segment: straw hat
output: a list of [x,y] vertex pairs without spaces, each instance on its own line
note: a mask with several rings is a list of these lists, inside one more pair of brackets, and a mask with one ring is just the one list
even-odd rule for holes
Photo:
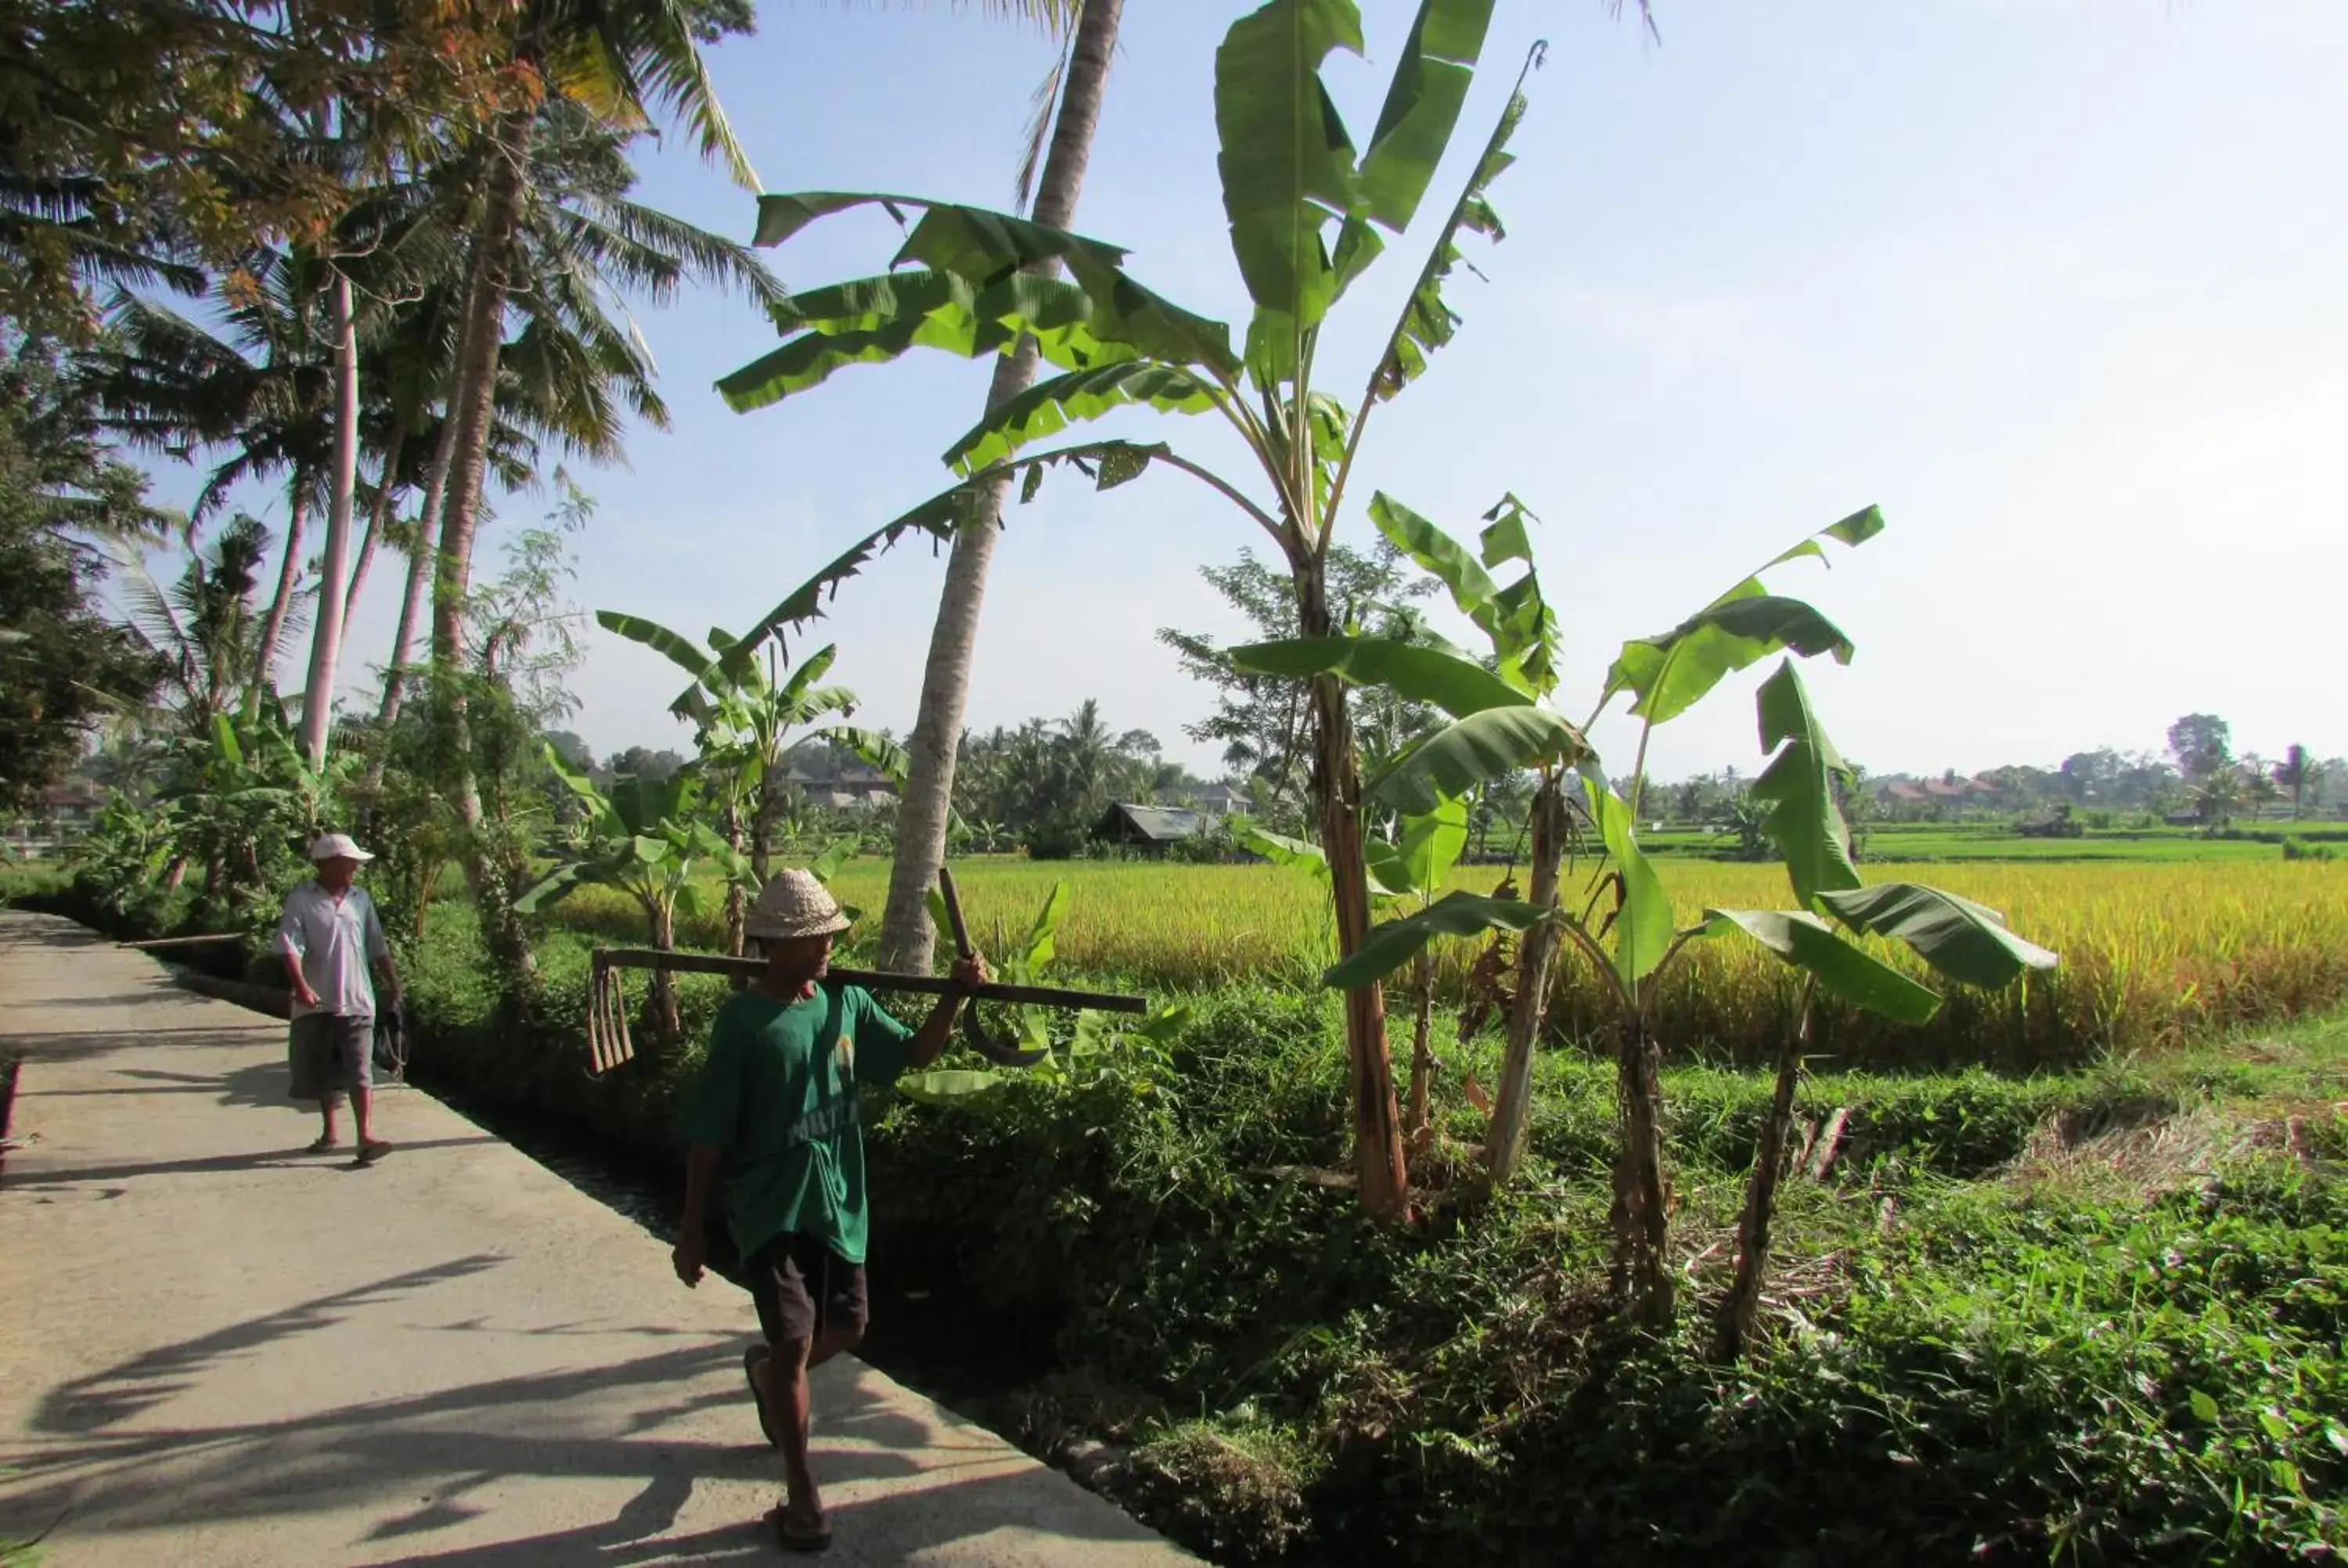
[[851,922],[819,880],[808,870],[794,868],[780,871],[761,888],[745,924],[745,935],[766,939],[786,939],[831,934],[848,929]]
[[349,835],[330,832],[316,838],[308,846],[311,860],[320,862],[335,858],[345,858],[361,862],[372,860],[376,856],[362,848]]

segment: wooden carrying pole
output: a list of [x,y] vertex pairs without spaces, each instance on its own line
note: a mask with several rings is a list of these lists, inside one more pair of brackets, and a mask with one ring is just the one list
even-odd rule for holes
[[[588,1035],[593,1073],[601,1074],[633,1056],[625,1016],[625,997],[618,971],[627,968],[655,968],[673,972],[729,975],[752,979],[767,971],[764,959],[645,948],[596,949],[592,956]],[[968,988],[946,978],[859,970],[833,966],[827,971],[826,979],[871,989],[937,996],[956,993],[970,1000],[1136,1014],[1148,1011],[1146,997],[998,982]]]

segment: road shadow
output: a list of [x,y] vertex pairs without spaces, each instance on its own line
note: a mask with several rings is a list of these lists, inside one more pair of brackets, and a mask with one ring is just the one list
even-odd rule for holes
[[[329,1171],[349,1167],[348,1144],[332,1155],[309,1155],[303,1147],[241,1152],[211,1156],[48,1169],[34,1168],[6,1176],[9,1190],[26,1192],[69,1187],[90,1183],[116,1183],[146,1176],[232,1173],[280,1165],[310,1167]],[[389,1157],[395,1159],[428,1150],[481,1145],[499,1142],[487,1133],[450,1138],[405,1141],[395,1139]]]
[[[325,1295],[139,1356],[50,1390],[8,1456],[0,1495],[0,1538],[64,1521],[52,1541],[87,1542],[352,1512],[371,1522],[365,1539],[405,1554],[366,1560],[474,1568],[771,1560],[778,1548],[759,1515],[779,1494],[776,1458],[760,1440],[738,1382],[739,1337],[659,1328],[659,1347],[587,1366],[523,1372],[283,1419],[206,1425],[160,1424],[166,1404],[206,1377],[266,1377],[273,1362],[306,1352],[299,1342],[364,1307],[428,1297],[435,1286],[500,1266],[506,1259],[481,1253]],[[818,1374],[818,1477],[830,1489],[864,1481],[913,1481],[832,1510],[841,1541],[834,1561],[894,1563],[952,1542],[1043,1522],[1062,1540],[1148,1541],[1141,1527],[1051,1474],[1023,1464],[1003,1473],[1006,1451],[974,1428],[922,1421],[890,1401],[879,1375],[844,1360]],[[515,1481],[634,1483],[610,1520],[438,1550],[420,1539],[449,1528],[494,1529],[500,1506],[548,1506],[543,1491]],[[671,1535],[696,1486],[723,1482],[744,1517],[679,1537]],[[602,1335],[623,1345],[639,1331],[613,1325]],[[988,1546],[986,1561],[1014,1561]]]

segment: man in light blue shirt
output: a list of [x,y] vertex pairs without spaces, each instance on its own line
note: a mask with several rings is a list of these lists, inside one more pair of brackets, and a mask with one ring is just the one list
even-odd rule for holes
[[398,981],[388,944],[370,897],[353,883],[360,863],[374,857],[344,834],[327,834],[309,845],[316,876],[291,892],[276,936],[293,991],[289,1054],[292,1099],[318,1102],[324,1130],[308,1152],[324,1153],[338,1147],[335,1111],[345,1093],[353,1102],[359,1166],[371,1165],[391,1148],[371,1135],[372,1048],[376,1003],[370,968],[382,970],[388,999],[397,1005]]

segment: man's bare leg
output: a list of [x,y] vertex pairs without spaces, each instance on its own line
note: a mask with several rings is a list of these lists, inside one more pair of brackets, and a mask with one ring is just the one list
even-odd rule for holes
[[363,1150],[372,1142],[371,1122],[372,1092],[369,1088],[361,1087],[351,1091],[356,1137],[359,1147]]
[[757,1367],[754,1376],[780,1438],[787,1511],[802,1531],[819,1532],[825,1523],[820,1497],[810,1466],[811,1398],[807,1377],[816,1342],[794,1338],[774,1345],[769,1355]]

